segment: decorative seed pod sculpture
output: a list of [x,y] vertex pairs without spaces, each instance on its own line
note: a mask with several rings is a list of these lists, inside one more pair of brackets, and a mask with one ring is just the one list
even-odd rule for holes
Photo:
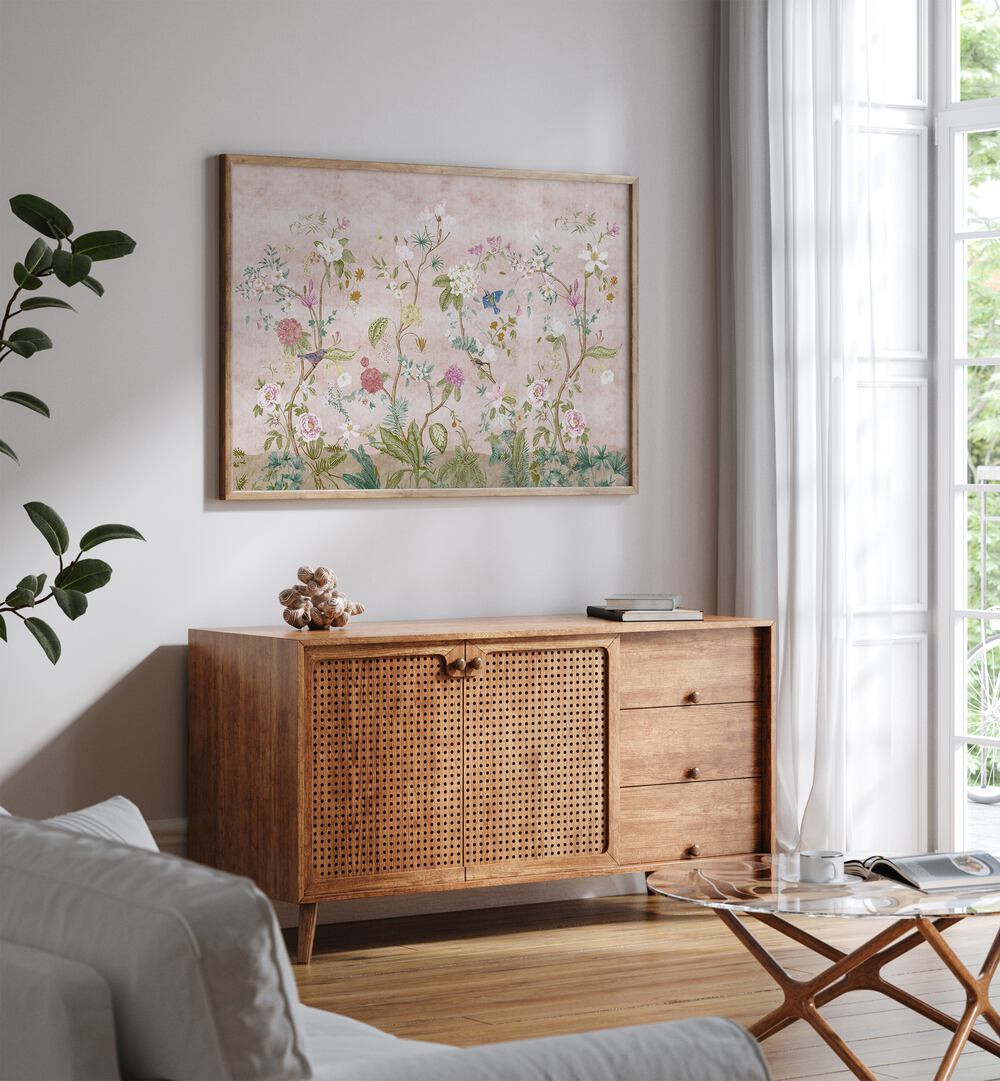
[[337,589],[337,578],[329,567],[320,566],[315,569],[302,565],[297,572],[298,584],[280,592],[277,598],[284,608],[283,618],[291,626],[297,629],[320,630],[346,626],[352,615],[363,614],[365,606],[348,598]]

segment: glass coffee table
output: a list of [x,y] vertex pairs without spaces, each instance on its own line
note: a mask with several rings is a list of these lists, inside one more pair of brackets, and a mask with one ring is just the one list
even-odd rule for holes
[[[994,938],[978,976],[972,974],[944,938],[943,931],[964,919],[977,915],[994,900],[1000,902],[1000,890],[924,893],[886,879],[862,880],[848,876],[839,884],[817,885],[799,882],[796,856],[764,855],[702,859],[664,869],[649,876],[647,886],[660,895],[712,909],[782,989],[785,1001],[749,1029],[760,1042],[800,1019],[808,1023],[859,1079],[878,1080],[823,1017],[818,1009],[848,991],[877,990],[954,1033],[934,1081],[950,1078],[968,1041],[1000,1058],[1000,1042],[973,1028],[981,1016],[1000,1037],[1000,1016],[989,1000],[990,984],[1000,961],[1000,930]],[[966,1008],[956,1019],[885,979],[882,972],[884,966],[926,941],[966,991]],[[789,974],[747,928],[738,915],[751,916],[832,963],[811,979],[798,979]],[[858,918],[881,921],[871,939],[847,954],[788,921],[789,916]]]

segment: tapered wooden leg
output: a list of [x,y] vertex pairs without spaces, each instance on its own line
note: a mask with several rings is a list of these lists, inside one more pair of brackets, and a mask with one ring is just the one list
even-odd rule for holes
[[318,903],[304,903],[299,905],[299,912],[297,946],[297,963],[308,964],[311,960],[313,949],[318,910]]

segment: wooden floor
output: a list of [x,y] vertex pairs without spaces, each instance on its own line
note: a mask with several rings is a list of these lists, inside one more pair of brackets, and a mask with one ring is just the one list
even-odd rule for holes
[[[307,1004],[352,1016],[402,1037],[468,1045],[712,1014],[726,1015],[748,1025],[779,1003],[779,996],[765,973],[712,913],[653,897],[613,897],[320,927],[312,965],[295,967],[301,996]],[[846,995],[823,1010],[826,1016],[880,1079],[931,1079],[948,1042],[947,1032],[872,992]],[[851,1077],[814,1033],[800,1022],[764,1043],[775,1079],[838,1079]],[[955,1015],[962,1009],[962,991],[927,946],[921,946],[885,969],[887,977]],[[976,972],[1000,923],[1000,916],[968,919],[946,933],[968,966]],[[753,920],[753,929],[785,967],[806,976],[824,962]],[[880,921],[802,920],[809,930],[844,949],[860,944]],[[955,1077],[962,1081],[999,1081],[1000,1060],[980,1050],[966,1050]]]

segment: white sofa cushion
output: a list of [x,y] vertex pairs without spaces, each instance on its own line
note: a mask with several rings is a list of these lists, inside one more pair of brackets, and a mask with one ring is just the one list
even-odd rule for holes
[[7,1081],[112,1081],[119,1077],[111,996],[107,982],[90,966],[13,943],[0,941],[0,1077]]
[[269,902],[249,880],[237,878],[167,855],[145,851],[9,816],[0,820],[0,937],[88,964],[108,981],[114,1004],[119,1061],[123,1077],[280,1081],[311,1077],[304,1038],[295,1012],[297,993],[281,935]]
[[770,1075],[758,1043],[735,1023],[716,1016],[465,1048],[447,1048],[420,1055],[370,1055],[365,1061],[316,1063],[315,1081],[769,1081]]
[[138,807],[128,799],[119,795],[89,807],[44,820],[46,824],[153,851],[160,851]]
[[363,1076],[370,1067],[379,1064],[398,1064],[403,1060],[441,1050],[450,1050],[447,1045],[399,1038],[358,1020],[300,1004],[297,1009],[305,1034],[315,1081],[339,1077],[342,1070],[355,1070]]

